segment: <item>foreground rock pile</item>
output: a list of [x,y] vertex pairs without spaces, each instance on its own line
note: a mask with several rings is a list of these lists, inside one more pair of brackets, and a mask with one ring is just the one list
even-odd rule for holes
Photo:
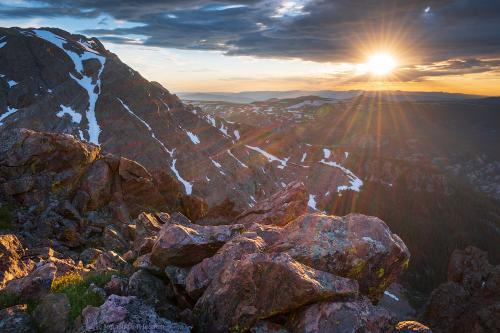
[[[168,205],[158,183],[136,162],[101,154],[98,147],[82,143],[69,136],[19,130],[2,139],[0,147],[0,169],[2,202],[13,206],[13,225],[0,236],[0,266],[2,289],[20,300],[0,311],[0,332],[34,332],[35,328],[56,332],[370,332],[412,331],[413,326],[397,322],[389,311],[376,305],[385,290],[407,268],[410,254],[404,243],[378,218],[355,214],[340,217],[306,213],[306,193],[303,185],[295,183],[224,224],[210,225],[197,224]],[[77,300],[90,299],[76,314],[71,282],[85,287]],[[95,276],[109,276],[101,286]],[[171,213],[160,213],[162,206]],[[35,310],[29,311],[26,304]]]

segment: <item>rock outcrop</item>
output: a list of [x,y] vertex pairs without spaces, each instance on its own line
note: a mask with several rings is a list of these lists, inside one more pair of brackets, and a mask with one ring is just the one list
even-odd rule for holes
[[301,217],[284,227],[279,240],[268,251],[285,252],[298,261],[311,267],[338,275],[358,280],[362,292],[375,302],[382,295],[384,291],[408,266],[410,254],[404,243],[397,235],[393,234],[384,222],[375,217],[370,217],[359,214],[352,214],[342,217],[337,217],[313,214],[308,214]]
[[494,332],[500,331],[499,317],[500,313],[500,265],[495,266],[489,263],[487,253],[473,247],[468,247],[464,250],[454,250],[448,268],[448,282],[441,285],[432,292],[423,316],[422,321],[430,326],[434,332],[464,332],[471,333]]
[[365,298],[357,300],[333,302],[322,302],[311,305],[291,315],[287,325],[292,333],[353,332],[389,332],[393,329],[394,325],[391,314],[386,310],[373,306],[369,300]]
[[258,320],[289,312],[309,303],[330,299],[354,296],[358,293],[358,284],[353,280],[343,278],[307,267],[294,260],[288,254],[251,254],[245,256],[240,260],[229,263],[211,284],[197,303],[194,310],[199,317],[199,330],[210,332],[245,331],[251,328]]
[[[0,178],[2,182],[0,189],[0,195],[16,207],[26,207],[14,217],[13,227],[22,230],[24,241],[34,246],[48,246],[42,239],[50,239],[60,251],[100,243],[110,249],[127,249],[129,245],[127,240],[128,226],[133,224],[133,218],[146,209],[168,211],[175,207],[182,209],[175,203],[167,202],[160,184],[141,164],[124,158],[102,153],[100,147],[79,141],[70,135],[60,134],[42,133],[24,129],[14,129],[0,131]],[[144,224],[138,223],[139,239],[152,229],[143,230]]]
[[243,226],[238,224],[226,226],[201,226],[190,223],[178,223],[179,220],[172,220],[164,224],[158,235],[158,237],[152,248],[151,255],[152,263],[162,268],[171,265],[186,266],[195,264],[206,258],[211,256],[230,239],[242,231]]
[[234,238],[227,243],[214,255],[193,266],[186,278],[186,290],[191,297],[195,299],[199,298],[203,292],[211,282],[213,278],[217,277],[222,269],[228,264],[239,259],[246,254],[259,253],[263,251],[265,247],[265,241],[255,233],[247,232],[239,236]]
[[[199,225],[173,206],[200,220],[205,208],[199,198],[183,199],[193,207],[170,205],[161,184],[136,162],[100,152],[100,147],[79,141],[69,135],[42,133],[20,129],[0,133],[0,178],[5,181],[0,188],[0,200],[6,198],[13,207],[12,233],[0,236],[0,260],[5,286],[2,290],[15,296],[4,312],[12,313],[28,332],[33,322],[39,329],[61,332],[189,332],[192,326],[200,332],[318,332],[334,330],[336,326],[355,328],[368,327],[375,333],[393,329],[396,322],[388,312],[370,302],[365,294],[375,303],[388,285],[397,279],[408,263],[409,254],[403,242],[379,219],[358,214],[341,217],[305,213],[307,197],[301,183],[294,183],[240,215],[224,214],[218,221],[233,217],[227,224]],[[55,288],[62,280],[96,299],[75,301],[72,291]],[[80,301],[93,305],[85,308],[73,323],[69,319]],[[37,305],[32,313],[9,307],[26,303]],[[11,327],[12,321],[0,318],[0,324]]]
[[259,202],[249,209],[246,210],[235,219],[237,223],[248,225],[256,223],[263,225],[272,224],[270,225],[284,226],[293,220],[305,213],[307,209],[307,193],[304,184],[299,182],[293,182],[284,189],[265,199]]

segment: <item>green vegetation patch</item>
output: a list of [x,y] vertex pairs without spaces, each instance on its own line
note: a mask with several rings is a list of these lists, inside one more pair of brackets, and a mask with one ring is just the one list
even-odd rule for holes
[[51,291],[55,293],[62,293],[66,295],[70,303],[69,319],[72,324],[78,316],[79,316],[84,308],[89,305],[94,306],[99,306],[103,304],[105,300],[103,296],[96,292],[89,290],[90,285],[93,284],[99,287],[104,287],[107,282],[109,282],[113,274],[108,272],[92,272],[84,276],[75,272],[71,272],[54,279],[51,286]]

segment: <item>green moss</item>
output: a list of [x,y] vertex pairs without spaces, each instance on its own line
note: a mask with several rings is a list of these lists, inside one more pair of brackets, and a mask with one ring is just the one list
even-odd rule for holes
[[406,270],[409,266],[410,259],[408,257],[403,263],[402,267]]
[[70,304],[69,319],[72,324],[76,318],[87,305],[98,306],[104,304],[104,299],[102,295],[89,290],[89,287],[92,283],[102,288],[108,282],[109,282],[113,274],[107,272],[105,273],[98,273],[94,272],[86,275],[87,276],[82,276],[77,273],[69,273],[53,280],[51,287],[51,291],[55,293],[62,293],[67,296]]
[[356,264],[350,269],[347,275],[351,278],[359,278],[359,277],[363,270],[366,264],[366,262],[362,260],[358,260]]
[[384,276],[385,272],[384,268],[380,268],[377,272],[377,274],[376,272],[378,278],[382,278]]
[[0,229],[10,229],[12,226],[13,209],[10,205],[3,203],[0,207]]

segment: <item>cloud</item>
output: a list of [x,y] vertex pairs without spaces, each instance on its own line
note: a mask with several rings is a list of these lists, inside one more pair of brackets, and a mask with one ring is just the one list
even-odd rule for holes
[[[356,62],[363,51],[378,48],[388,48],[417,57],[422,63],[432,64],[455,59],[469,59],[464,62],[446,64],[447,69],[438,67],[427,71],[426,76],[436,73],[450,73],[454,66],[473,66],[474,70],[495,68],[484,63],[474,64],[471,60],[500,58],[500,2],[483,0],[419,0],[409,1],[375,0],[359,1],[339,0],[222,0],[217,2],[202,0],[142,0],[41,0],[14,6],[0,5],[0,16],[25,18],[66,16],[75,17],[90,17],[109,16],[116,20],[136,23],[137,26],[117,27],[106,30],[104,25],[83,32],[117,43],[133,43],[132,35],[144,36],[143,45],[171,48],[203,50],[220,50],[229,55],[244,55],[277,58],[295,58],[324,62]],[[422,68],[409,68],[406,72],[410,80],[421,78]]]

